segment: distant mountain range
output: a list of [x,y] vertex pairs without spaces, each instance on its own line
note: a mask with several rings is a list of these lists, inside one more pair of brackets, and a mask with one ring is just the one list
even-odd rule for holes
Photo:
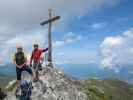
[[97,66],[99,65],[93,64],[68,64],[64,65],[58,65],[58,68],[63,69],[65,73],[72,76],[82,80],[83,79],[87,79],[94,78],[103,79],[112,78],[117,79],[128,82],[129,83],[133,84],[133,66],[129,65],[124,65],[120,67],[119,71],[116,72],[115,70],[106,68],[104,69],[103,69],[99,67]]
[[88,80],[82,81],[83,86],[83,90],[87,95],[89,99],[90,100],[133,100],[133,86],[123,81],[122,81],[115,79],[98,80],[96,80],[98,79],[92,79]]
[[[76,78],[81,80],[85,79],[94,78],[102,79],[111,78],[115,78],[131,83],[133,83],[133,70],[132,66],[128,65],[127,66],[126,68],[125,66],[121,67],[121,68],[118,72],[114,72],[116,71],[109,69],[105,68],[107,69],[102,69],[95,64],[63,64],[59,65],[56,65],[56,69],[57,68],[64,71],[64,73],[68,75]],[[0,69],[0,76],[4,75],[7,76],[14,76],[12,77],[16,76],[16,71],[15,66],[11,64],[6,64],[8,65],[0,66],[1,71]]]
[[5,64],[7,65],[0,66],[0,74],[7,76],[15,76],[16,74],[16,70],[14,65],[12,64]]
[[8,75],[9,76],[1,74],[0,75],[0,88],[5,88],[6,85],[16,77],[12,76]]

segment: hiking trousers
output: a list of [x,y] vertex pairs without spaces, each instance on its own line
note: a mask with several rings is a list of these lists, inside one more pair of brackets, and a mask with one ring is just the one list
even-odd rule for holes
[[32,77],[33,74],[32,69],[27,65],[26,64],[20,69],[16,67],[17,80],[21,80],[21,75],[23,71],[24,71],[28,72]]

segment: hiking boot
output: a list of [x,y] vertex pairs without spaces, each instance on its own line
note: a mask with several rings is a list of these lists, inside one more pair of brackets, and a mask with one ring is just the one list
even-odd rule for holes
[[42,68],[39,68],[39,71],[42,71]]
[[16,98],[19,98],[20,94],[20,87],[17,87],[16,91],[15,89],[15,94]]
[[42,71],[42,66],[43,65],[39,64],[38,69],[40,71]]
[[29,83],[31,89],[33,89],[33,86],[31,80]]
[[36,78],[34,78],[33,82],[37,82],[39,80]]

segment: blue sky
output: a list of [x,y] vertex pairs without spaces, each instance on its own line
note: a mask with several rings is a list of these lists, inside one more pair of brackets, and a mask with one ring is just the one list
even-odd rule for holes
[[[75,18],[71,21],[70,22],[68,26],[68,31],[72,31],[73,33],[80,34],[84,35],[86,38],[86,43],[87,41],[89,46],[90,44],[90,48],[95,48],[91,50],[96,50],[96,49],[100,42],[101,43],[106,36],[114,36],[121,33],[122,32],[126,30],[127,30],[133,26],[132,20],[133,16],[133,1],[129,0],[121,0],[119,4],[110,8],[104,8],[97,12],[91,13],[89,12],[80,18]],[[82,43],[84,46],[84,39]]]
[[[2,64],[11,62],[10,55],[15,51],[14,49],[17,43],[21,43],[24,47],[26,52],[30,55],[32,48],[32,44],[37,41],[40,45],[40,47],[47,47],[47,26],[43,27],[39,26],[39,23],[44,20],[48,19],[48,9],[51,8],[53,9],[53,16],[57,15],[61,15],[61,20],[57,21],[53,24],[52,36],[53,40],[53,56],[55,63],[67,63],[72,64],[70,63],[80,64],[95,63],[100,65],[101,63],[105,66],[109,66],[112,68],[113,65],[109,64],[115,62],[118,55],[114,53],[120,49],[115,47],[121,47],[125,46],[124,43],[128,43],[131,44],[133,43],[128,36],[132,36],[132,32],[133,22],[132,24],[133,16],[133,0],[66,0],[68,1],[62,0],[44,0],[46,1],[38,0],[24,0],[22,1],[14,0],[11,1],[7,0],[3,1],[0,1],[0,14],[2,15],[0,19],[1,22],[0,27],[0,35],[1,35],[0,39],[2,52],[0,53],[1,57],[0,60]],[[123,58],[127,58],[132,59],[130,53],[125,53],[125,56],[118,60],[117,64],[122,62]],[[113,49],[112,56],[108,57],[109,51]],[[129,48],[132,49],[132,45],[125,45]],[[124,64],[131,64],[131,62],[126,62],[126,59]],[[121,53],[128,51],[127,50]]]
[[[94,54],[94,57],[99,51],[100,45],[104,40],[107,37],[112,36],[116,36],[121,34],[125,31],[130,29],[133,25],[132,21],[133,15],[133,1],[129,0],[120,0],[115,6],[109,7],[104,7],[101,9],[97,11],[91,12],[88,11],[85,15],[81,16],[76,16],[69,21],[66,28],[65,32],[71,32],[75,34],[76,35],[82,35],[82,39],[74,43],[68,45],[62,48],[63,51],[68,52],[71,54],[69,55],[75,55],[70,51],[74,51],[77,52],[77,55],[82,56],[82,54],[87,52],[88,58],[88,64],[89,62],[89,55]],[[56,33],[54,36],[55,36],[56,39]],[[67,53],[65,54],[68,55]],[[95,58],[94,60],[96,60]]]

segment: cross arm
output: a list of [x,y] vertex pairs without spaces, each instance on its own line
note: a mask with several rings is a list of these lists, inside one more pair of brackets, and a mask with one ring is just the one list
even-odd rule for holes
[[48,20],[41,23],[39,24],[43,26],[44,25],[54,21],[60,19],[60,16],[57,16],[53,18]]

